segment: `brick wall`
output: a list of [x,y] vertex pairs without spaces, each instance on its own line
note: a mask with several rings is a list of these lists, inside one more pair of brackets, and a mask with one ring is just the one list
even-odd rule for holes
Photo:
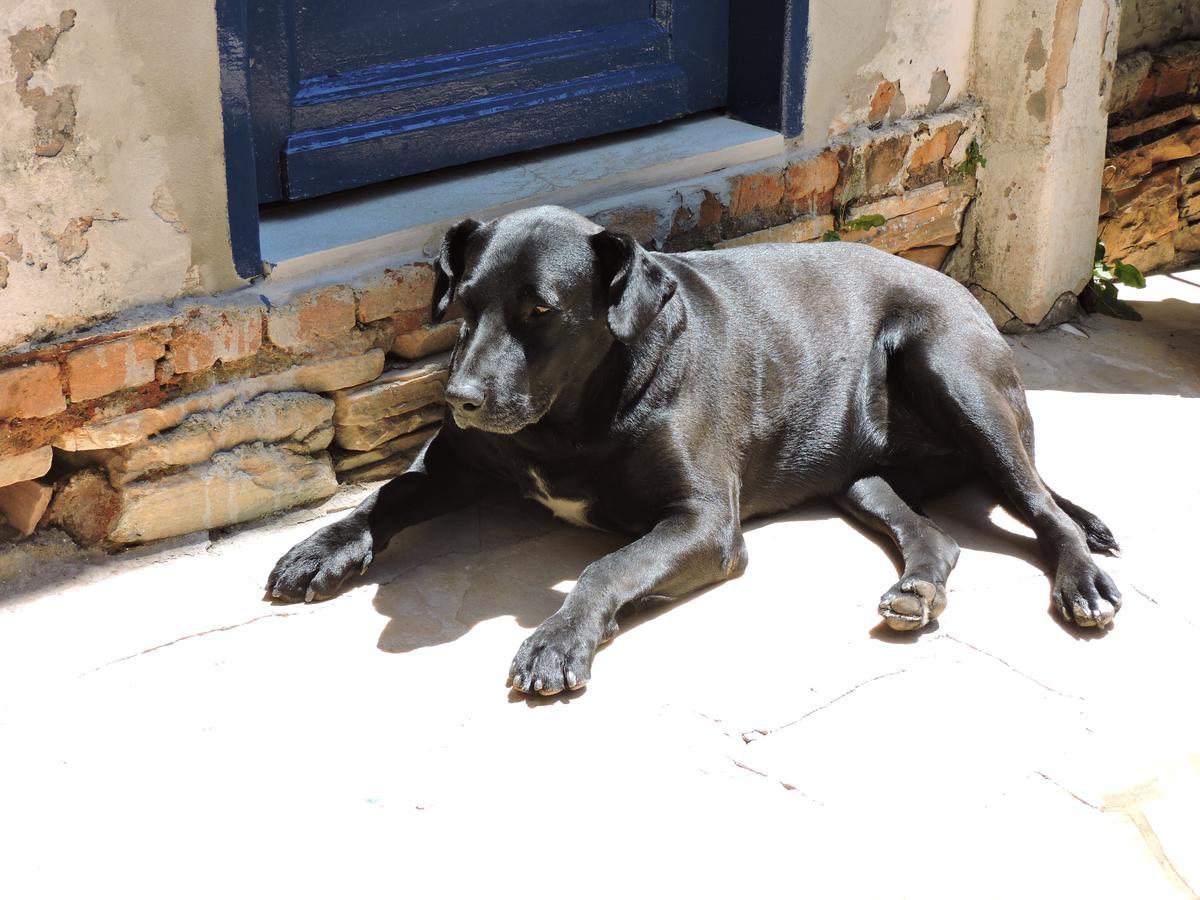
[[1118,61],[1110,105],[1106,166],[1104,171],[1098,235],[1105,245],[1109,262],[1119,258],[1146,271],[1187,263],[1200,258],[1200,41],[1186,41],[1152,51],[1141,51],[1123,56]]
[[[449,353],[458,323],[430,324],[432,269],[427,262],[363,271],[358,278],[292,292],[266,281],[256,292],[143,308],[92,328],[0,353],[0,513],[5,517],[4,540],[18,539],[38,529],[59,528],[81,543],[111,547],[234,524],[330,496],[341,481],[386,479],[402,471],[440,420]],[[812,241],[830,237],[865,242],[938,268],[959,240],[965,210],[975,193],[975,180],[964,161],[977,124],[973,109],[852,131],[816,153],[794,148],[768,163],[643,192],[595,213],[598,222],[633,234],[649,247],[674,251],[768,241]],[[883,224],[862,231],[845,224],[863,215],[882,216]]]

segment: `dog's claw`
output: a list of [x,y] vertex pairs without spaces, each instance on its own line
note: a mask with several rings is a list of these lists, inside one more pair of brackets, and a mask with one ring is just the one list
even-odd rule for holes
[[568,670],[566,674],[567,687],[573,690],[577,687],[578,681],[574,671]]
[[315,589],[311,585],[307,588],[304,600],[305,603],[311,603],[315,597]]

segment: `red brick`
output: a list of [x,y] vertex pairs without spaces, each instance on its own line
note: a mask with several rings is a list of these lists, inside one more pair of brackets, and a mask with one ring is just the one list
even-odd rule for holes
[[908,162],[908,170],[905,180],[907,186],[928,183],[941,177],[943,160],[950,154],[963,130],[962,123],[952,122],[938,128],[915,148]]
[[258,353],[262,343],[262,313],[256,309],[225,309],[205,309],[176,329],[169,345],[174,373],[187,373],[205,370],[212,367],[216,362],[232,362]]
[[784,196],[783,178],[780,172],[768,172],[755,174],[734,176],[729,210],[733,216],[737,218],[775,209],[781,204]]
[[101,397],[121,389],[147,384],[155,379],[155,363],[165,352],[164,342],[150,335],[141,334],[87,347],[67,353],[65,364],[68,393],[72,403]]
[[795,205],[808,207],[800,211],[813,213],[827,211],[832,202],[833,192],[839,176],[838,154],[830,150],[826,150],[813,158],[787,166],[785,177],[785,193],[788,200]]
[[885,81],[879,84],[870,102],[868,120],[872,123],[881,122],[888,112],[899,88],[897,82]]
[[67,409],[60,383],[58,364],[40,362],[0,371],[0,419],[30,418],[51,416]]
[[267,317],[267,336],[273,344],[283,349],[299,352],[310,352],[338,345],[338,340],[353,330],[356,324],[355,293],[346,285],[337,285],[308,293],[274,307]]
[[882,190],[893,180],[903,164],[912,137],[907,134],[900,134],[879,141],[866,149],[865,177],[867,191],[874,192]]
[[358,321],[365,323],[385,318],[399,312],[431,308],[434,277],[433,269],[427,264],[420,263],[398,269],[388,269],[379,280],[358,292]]

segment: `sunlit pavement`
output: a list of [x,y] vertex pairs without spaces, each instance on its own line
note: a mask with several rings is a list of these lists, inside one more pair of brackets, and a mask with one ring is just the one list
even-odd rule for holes
[[1028,531],[969,490],[930,510],[964,548],[941,623],[913,637],[880,629],[875,604],[897,573],[886,549],[820,504],[747,528],[751,562],[745,577],[631,621],[597,659],[587,690],[556,700],[525,701],[503,686],[511,654],[587,563],[618,544],[616,538],[555,523],[541,509],[498,499],[410,531],[345,595],[310,607],[266,604],[261,587],[276,556],[354,503],[354,494],[229,533],[195,536],[107,557],[67,557],[52,535],[0,555],[0,751],[0,897],[714,896],[1187,898],[1200,888],[1199,592],[1193,573],[1200,558],[1200,272],[1153,277],[1147,290],[1122,292],[1146,317],[1140,324],[1092,317],[1071,328],[1011,339],[1031,393],[1042,474],[1057,491],[1102,515],[1123,543],[1124,557],[1103,562],[1126,595],[1114,629],[1101,638],[1057,621]]

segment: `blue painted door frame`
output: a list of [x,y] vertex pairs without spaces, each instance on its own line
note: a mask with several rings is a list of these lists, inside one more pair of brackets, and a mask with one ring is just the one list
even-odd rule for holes
[[[724,105],[737,117],[791,135],[799,133],[807,0],[562,0],[431,0],[405,7],[405,28],[397,30],[398,4],[375,0],[317,3],[300,0],[216,0],[231,228],[237,272],[248,278],[260,273],[256,207],[261,200],[297,199],[473,160],[630,128]],[[410,20],[419,11],[426,18],[416,28]]]

